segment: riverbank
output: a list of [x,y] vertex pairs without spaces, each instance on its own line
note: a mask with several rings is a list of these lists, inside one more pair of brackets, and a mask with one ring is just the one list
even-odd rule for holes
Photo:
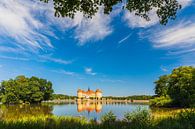
[[136,103],[145,104],[149,104],[150,101],[148,100],[126,100],[128,99],[124,100],[110,99],[103,99],[99,100],[95,99],[83,99],[85,100],[77,99],[58,99],[54,100],[42,101],[42,103],[50,103],[57,104],[70,103],[74,103],[72,104],[79,103],[86,103],[84,102],[93,103],[98,103],[105,104],[120,103]]
[[101,123],[97,122],[93,120],[88,121],[88,120],[82,117],[61,117],[45,115],[41,115],[36,117],[30,116],[32,117],[22,117],[18,119],[12,119],[12,118],[5,120],[1,120],[0,123],[0,129],[120,129],[118,128],[125,129],[194,129],[195,125],[195,112],[191,110],[186,110],[176,114],[176,115],[165,117],[167,118],[160,118],[156,119],[150,115],[150,112],[144,110],[140,110],[132,113],[128,113],[125,115],[123,120],[117,120],[114,114],[110,113],[105,114],[102,118],[102,119]]

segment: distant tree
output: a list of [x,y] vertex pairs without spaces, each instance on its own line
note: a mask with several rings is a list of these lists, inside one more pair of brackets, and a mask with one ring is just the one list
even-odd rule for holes
[[55,16],[60,17],[67,17],[74,18],[75,14],[78,12],[82,12],[86,17],[90,18],[96,14],[100,8],[103,8],[105,14],[109,14],[113,9],[116,5],[121,5],[121,8],[124,9],[128,10],[130,12],[134,13],[134,14],[144,18],[149,21],[150,20],[149,13],[151,10],[155,10],[161,24],[165,24],[167,23],[169,19],[175,19],[177,11],[181,8],[177,0],[39,0],[48,3],[49,1],[53,1],[53,3],[55,11]]
[[11,79],[7,81],[2,81],[2,83],[0,85],[0,97],[2,102],[5,103],[21,103],[26,102],[35,103],[40,102],[43,100],[47,100],[51,98],[53,93],[52,84],[51,82],[44,79],[39,78],[35,77],[28,78],[24,76],[18,76],[14,79]]

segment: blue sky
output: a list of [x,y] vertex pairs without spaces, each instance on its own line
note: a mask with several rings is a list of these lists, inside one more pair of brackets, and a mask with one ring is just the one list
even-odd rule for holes
[[47,79],[52,81],[55,93],[61,93],[71,95],[76,95],[77,88],[86,89],[89,87],[93,89],[99,88],[103,90],[104,95],[108,95],[123,96],[139,94],[154,94],[154,86],[153,82],[161,75],[170,73],[173,68],[183,65],[195,65],[195,0],[178,0],[184,6],[178,13],[177,19],[170,22],[165,26],[159,24],[158,19],[153,10],[149,13],[151,20],[149,22],[126,11],[120,9],[120,7],[115,7],[114,11],[109,15],[104,15],[101,10],[91,19],[84,18],[81,13],[77,13],[75,19],[63,18],[54,18],[52,4],[45,4],[30,0],[23,1],[21,0],[1,0],[0,5],[0,80],[4,80],[18,76],[16,75],[36,76]]

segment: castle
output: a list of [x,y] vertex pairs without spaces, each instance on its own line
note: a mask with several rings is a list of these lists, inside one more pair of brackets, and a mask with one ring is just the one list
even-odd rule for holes
[[79,89],[78,88],[77,94],[78,98],[83,98],[90,99],[88,98],[97,99],[101,99],[102,97],[102,91],[98,89],[95,91],[89,89],[86,91]]
[[77,111],[80,112],[81,112],[85,111],[92,112],[94,111],[98,113],[102,111],[102,104],[100,102],[98,103],[99,102],[95,103],[91,103],[89,102],[83,103],[80,101],[78,101],[77,106]]

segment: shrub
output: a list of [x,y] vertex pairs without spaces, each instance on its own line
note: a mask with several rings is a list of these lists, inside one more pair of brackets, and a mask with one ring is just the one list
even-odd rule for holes
[[143,109],[139,108],[137,110],[129,113],[126,113],[124,116],[124,121],[130,123],[130,126],[134,129],[140,129],[148,127],[151,125],[152,117],[150,113],[147,109]]
[[181,123],[188,123],[188,125],[193,125],[191,126],[195,127],[195,110],[193,109],[188,109],[190,110],[187,109],[185,110],[184,110],[176,115],[176,119],[177,117],[178,119]]
[[104,123],[112,123],[116,121],[116,115],[111,111],[107,113],[101,117],[101,121]]
[[150,105],[156,107],[168,107],[172,105],[172,99],[168,96],[160,96],[162,97],[157,97],[153,99],[150,100]]

